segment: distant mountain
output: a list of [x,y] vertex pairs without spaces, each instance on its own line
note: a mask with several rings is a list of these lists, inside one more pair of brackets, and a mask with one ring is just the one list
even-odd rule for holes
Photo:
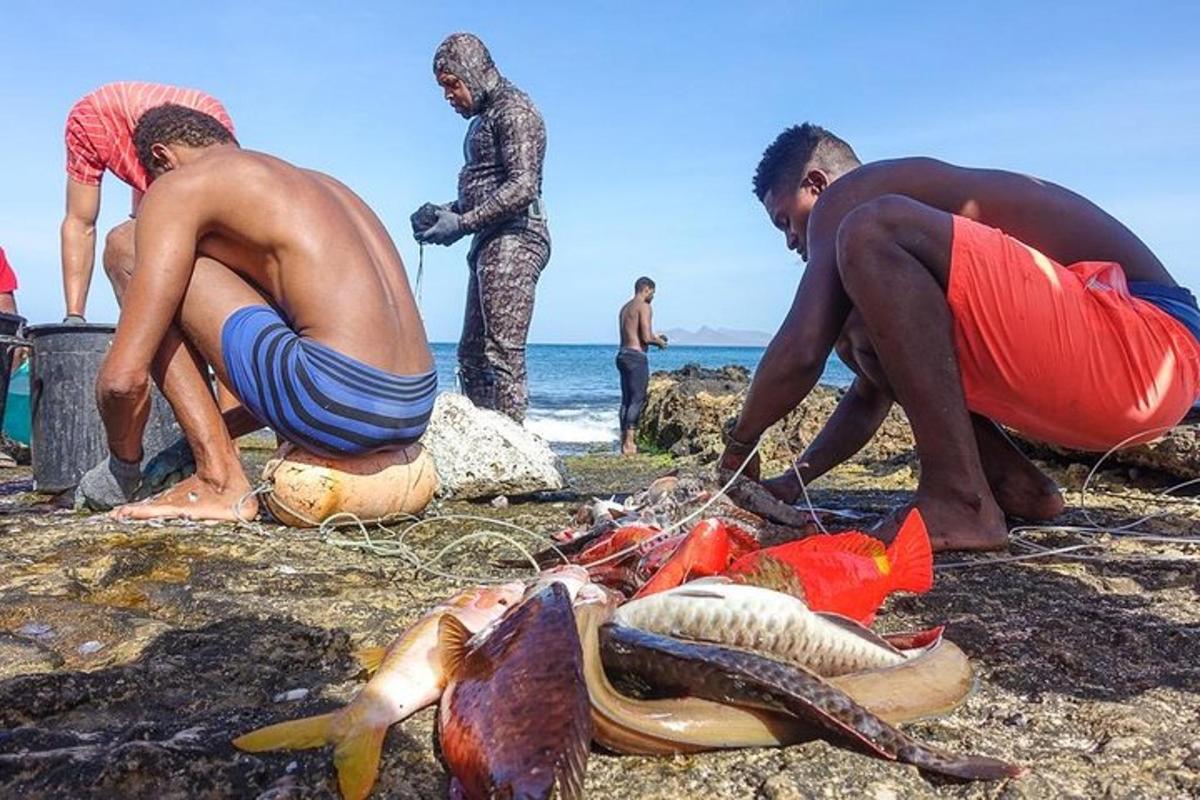
[[668,337],[670,344],[701,346],[766,346],[772,338],[770,334],[759,331],[722,328],[713,328],[703,325],[698,331],[692,331],[681,329],[670,329],[662,332]]

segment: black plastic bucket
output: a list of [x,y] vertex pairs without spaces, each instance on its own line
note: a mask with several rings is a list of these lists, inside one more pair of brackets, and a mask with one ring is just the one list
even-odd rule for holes
[[11,373],[12,358],[16,347],[20,346],[17,339],[26,321],[24,317],[17,315],[0,312],[0,421],[4,416]]
[[[25,334],[32,346],[31,391],[32,434],[31,441],[34,489],[40,492],[60,492],[74,487],[84,473],[108,454],[107,439],[95,400],[95,384],[103,360],[112,342],[116,326],[99,324],[72,325],[45,324],[26,327]],[[152,389],[151,411],[143,441],[144,452],[153,454],[175,441],[182,433],[166,400],[156,388]]]

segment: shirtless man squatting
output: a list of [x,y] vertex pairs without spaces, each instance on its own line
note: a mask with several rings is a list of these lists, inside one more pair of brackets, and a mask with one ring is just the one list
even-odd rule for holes
[[[156,497],[115,510],[120,518],[182,517],[217,521],[251,517],[258,511],[232,439],[267,424],[286,441],[322,456],[349,457],[400,447],[418,440],[426,428],[437,389],[433,361],[398,252],[381,222],[359,197],[331,177],[294,166],[266,154],[242,150],[227,129],[206,113],[166,104],[145,112],[134,131],[139,158],[153,179],[139,209],[133,273],[121,290],[123,301],[115,338],[97,381],[97,398],[111,453],[105,472],[88,474],[131,497],[140,478],[141,441],[149,410],[151,376],[167,397],[196,456],[196,474]],[[222,414],[206,377],[208,366],[243,404]]]
[[649,375],[649,366],[646,350],[651,344],[665,350],[668,337],[653,333],[651,304],[655,295],[656,287],[654,281],[647,277],[640,277],[635,281],[633,298],[624,304],[619,313],[620,348],[616,357],[616,365],[619,373],[622,399],[619,415],[622,454],[635,454],[637,450],[635,439],[639,419],[645,405]]
[[[1000,170],[962,168],[925,157],[861,164],[848,144],[822,128],[808,124],[787,130],[766,150],[755,174],[755,191],[773,223],[808,264],[788,314],[760,363],[738,421],[728,431],[720,468],[733,471],[745,462],[762,433],[802,401],[817,381],[835,345],[857,376],[825,427],[797,461],[796,469],[764,483],[778,498],[795,503],[802,480],[811,480],[855,454],[877,430],[893,401],[903,406],[913,431],[921,471],[915,498],[937,550],[998,549],[1007,544],[1006,515],[1032,520],[1053,519],[1064,507],[1056,485],[1017,450],[998,425],[1053,444],[1099,452],[1154,439],[1179,422],[1197,398],[1200,376],[1200,312],[1190,291],[1178,285],[1150,249],[1122,223],[1082,196],[1043,180]],[[895,533],[896,514],[876,531],[885,540]],[[758,464],[746,463],[748,476],[758,478]]]

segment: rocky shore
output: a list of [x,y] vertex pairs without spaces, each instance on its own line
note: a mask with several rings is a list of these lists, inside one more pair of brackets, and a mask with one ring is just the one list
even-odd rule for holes
[[[231,737],[263,723],[326,711],[347,700],[363,683],[351,652],[362,644],[385,644],[459,583],[308,533],[270,526],[126,525],[61,509],[32,494],[27,469],[0,470],[0,797],[335,798],[329,750],[248,756],[230,746]],[[948,624],[946,634],[971,656],[980,679],[977,692],[953,714],[907,726],[911,732],[934,745],[1010,758],[1031,768],[1030,776],[1007,784],[952,784],[821,741],[779,749],[651,759],[594,753],[588,764],[587,796],[598,798],[682,798],[1193,797],[1200,793],[1200,748],[1193,733],[1200,718],[1200,546],[1105,538],[1094,562],[1054,558],[1008,563],[991,556],[942,556],[935,588],[926,595],[893,598],[877,623],[884,631]],[[655,376],[643,434],[665,453],[626,460],[605,455],[567,459],[565,491],[503,507],[447,501],[435,513],[491,517],[543,534],[565,525],[578,503],[586,497],[632,491],[668,469],[699,470],[716,454],[719,425],[735,409],[745,376],[728,369],[719,374]],[[916,483],[906,428],[897,414],[868,450],[814,485],[815,504],[862,515],[863,525],[902,500]],[[1200,515],[1191,501],[1160,505],[1153,495],[1171,480],[1128,462],[1102,471],[1086,511],[1111,528],[1151,512],[1165,512],[1144,526],[1164,536],[1198,531]],[[432,747],[433,712],[426,711],[391,729],[375,797],[446,797],[446,780]],[[818,394],[768,438],[767,460],[783,464],[815,431],[837,399],[832,389]],[[474,541],[452,550],[439,566],[444,573],[505,574],[494,562],[516,553],[496,541]],[[422,558],[488,524],[450,516],[410,534],[410,546]],[[1068,490],[1077,490],[1088,466],[1055,460],[1043,463]],[[1046,547],[1084,540],[1062,531],[1026,535]],[[1086,523],[1074,492],[1063,524]]]

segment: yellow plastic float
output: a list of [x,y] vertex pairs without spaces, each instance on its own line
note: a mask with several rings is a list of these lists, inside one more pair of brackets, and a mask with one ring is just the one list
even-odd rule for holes
[[429,504],[438,488],[438,480],[432,459],[418,442],[403,448],[356,457],[338,459],[319,456],[289,444],[282,445],[263,469],[263,478],[271,489],[263,495],[266,503],[276,520],[293,527],[316,527],[337,514],[351,514],[363,521],[381,521],[422,512]]

